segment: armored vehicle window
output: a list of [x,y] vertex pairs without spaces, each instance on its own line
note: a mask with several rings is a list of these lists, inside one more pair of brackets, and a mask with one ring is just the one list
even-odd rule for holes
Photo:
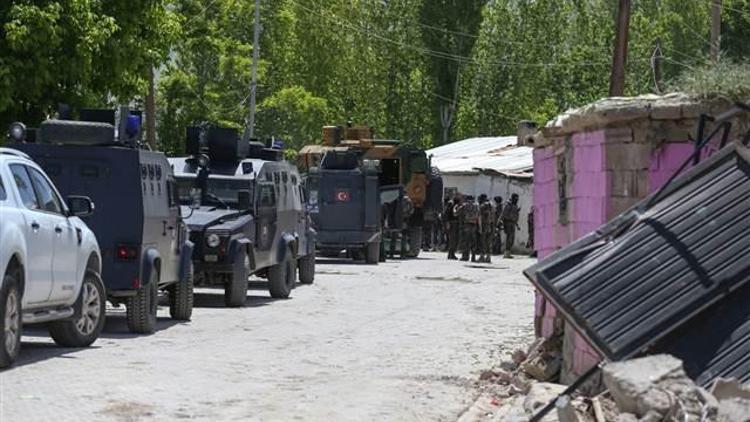
[[381,162],[381,172],[379,176],[379,181],[381,185],[385,186],[392,185],[396,185],[400,183],[400,164],[399,160],[395,159],[382,159]]
[[57,213],[62,213],[62,207],[61,202],[53,188],[49,182],[43,174],[34,168],[27,168],[31,175],[33,185],[40,203],[42,210]]
[[288,174],[285,172],[283,172],[281,176],[282,178],[283,183],[287,183],[288,179]]
[[[242,190],[250,191],[252,198],[252,184],[246,179],[216,178],[210,177],[207,183],[207,191],[219,198],[225,203],[231,206],[238,204],[238,192]],[[188,206],[192,201],[190,194],[191,189],[195,186],[195,178],[189,177],[177,177],[177,183],[178,187],[177,192],[181,203]],[[217,205],[212,202],[211,205]]]
[[274,187],[270,185],[264,184],[259,186],[259,206],[264,207],[272,207],[276,205],[276,197]]
[[10,169],[19,192],[24,206],[30,209],[40,209],[37,198],[34,192],[31,180],[26,170],[26,166],[22,165],[11,165]]
[[6,200],[7,198],[7,196],[5,188],[3,182],[1,174],[0,176],[0,201]]
[[174,180],[168,179],[167,183],[168,203],[170,208],[174,208],[179,206],[179,193],[178,189],[177,184]]

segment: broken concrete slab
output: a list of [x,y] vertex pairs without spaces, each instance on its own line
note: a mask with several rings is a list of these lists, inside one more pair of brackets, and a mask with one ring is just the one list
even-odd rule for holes
[[[534,414],[551,402],[564,392],[567,387],[559,384],[547,383],[541,382],[532,385],[524,401],[524,410],[530,415]],[[557,420],[557,416],[553,412],[543,419],[545,421]]]
[[661,382],[668,382],[686,377],[681,361],[669,355],[656,355],[622,362],[610,363],[603,368],[603,381],[621,411],[631,413],[638,414],[638,399]]
[[575,402],[570,396],[565,395],[558,398],[555,405],[559,422],[584,422],[587,420],[583,411],[579,410],[580,404]]
[[715,398],[688,377],[680,360],[668,355],[656,355],[607,365],[603,370],[604,382],[621,412],[635,414],[642,421],[659,421],[668,416],[678,420],[715,420],[719,405]]
[[737,379],[728,379],[718,378],[714,383],[710,391],[713,396],[719,401],[732,398],[741,398],[750,400],[750,386],[741,384]]
[[750,400],[739,398],[731,398],[720,402],[717,418],[718,422],[750,422]]

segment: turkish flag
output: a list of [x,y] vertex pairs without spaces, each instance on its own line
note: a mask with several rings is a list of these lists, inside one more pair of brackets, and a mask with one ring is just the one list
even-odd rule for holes
[[336,193],[335,197],[337,202],[349,202],[351,199],[351,195],[349,191],[347,190],[337,190]]

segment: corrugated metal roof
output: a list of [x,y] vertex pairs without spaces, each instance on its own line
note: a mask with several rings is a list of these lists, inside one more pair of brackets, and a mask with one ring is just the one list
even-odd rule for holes
[[688,375],[698,383],[708,388],[718,378],[735,378],[744,383],[750,383],[750,310],[750,282],[724,300],[710,308],[657,343],[648,353],[665,353],[673,355],[683,360],[683,365]]
[[[611,360],[620,360],[639,354],[683,325],[691,325],[697,317],[706,318],[708,309],[739,294],[734,291],[750,283],[750,151],[743,146],[731,145],[675,180],[653,204],[646,206],[648,199],[590,235],[557,252],[525,271],[532,283],[567,316],[601,354]],[[725,375],[727,371],[713,349],[711,356],[700,362],[685,362],[694,366],[693,372]],[[750,336],[746,334],[727,333],[722,340],[725,350],[749,350]],[[703,341],[699,330],[686,330],[682,340],[695,347]],[[750,375],[750,365],[745,358],[731,373]],[[750,297],[742,295],[742,305],[745,319],[750,318]]]
[[455,142],[428,150],[427,154],[432,156],[432,164],[438,168],[443,174],[456,173],[478,173],[482,171],[492,171],[507,174],[529,172],[533,167],[533,148],[523,146],[517,147],[517,136],[507,136],[505,137],[492,137],[472,138]]

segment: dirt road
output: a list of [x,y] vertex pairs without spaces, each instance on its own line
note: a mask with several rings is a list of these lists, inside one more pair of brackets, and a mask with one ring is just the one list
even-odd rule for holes
[[220,290],[199,290],[192,322],[176,324],[168,318],[167,308],[160,307],[158,333],[147,337],[128,334],[122,310],[111,310],[103,337],[90,349],[59,349],[40,331],[25,337],[20,359],[15,367],[0,374],[0,421],[199,421],[250,420],[289,421],[456,420],[472,402],[475,395],[473,384],[481,370],[489,367],[532,336],[533,293],[519,271],[532,263],[527,259],[499,260],[490,266],[445,261],[442,254],[423,254],[418,260],[388,262],[377,266],[356,265],[344,260],[320,260],[315,285],[298,287],[290,300],[272,301],[261,283],[253,283],[244,309],[225,309]]

